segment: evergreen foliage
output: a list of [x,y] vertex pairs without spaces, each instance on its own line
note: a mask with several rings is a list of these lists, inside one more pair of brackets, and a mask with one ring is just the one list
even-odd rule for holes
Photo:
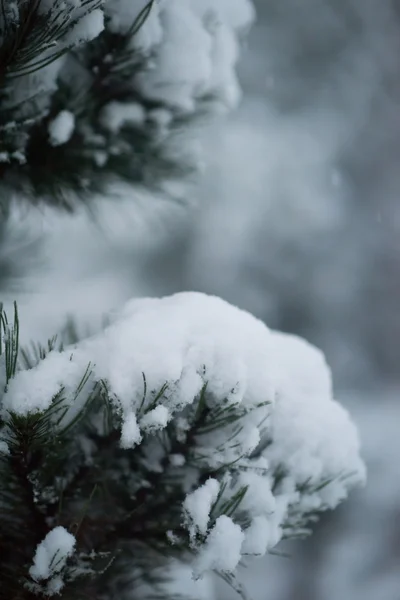
[[[345,492],[362,478],[362,468],[349,449],[348,462],[332,475],[327,470],[298,481],[293,489],[293,468],[285,458],[273,459],[281,443],[269,425],[273,401],[269,399],[250,405],[216,393],[212,375],[203,367],[200,376],[202,382],[200,392],[186,390],[188,384],[168,380],[159,388],[152,389],[143,371],[140,390],[132,390],[131,402],[136,412],[127,414],[112,388],[116,385],[104,379],[92,361],[86,362],[82,350],[89,348],[88,356],[95,356],[96,339],[66,347],[54,337],[45,348],[39,345],[19,351],[19,319],[16,305],[13,322],[1,308],[0,384],[2,388],[0,435],[0,559],[1,599],[45,597],[61,592],[63,598],[126,598],[151,597],[161,583],[159,570],[173,558],[193,564],[195,575],[213,569],[244,596],[234,571],[237,562],[248,555],[264,553],[257,541],[254,547],[254,528],[265,527],[265,518],[261,516],[275,496],[280,522],[271,520],[270,533],[260,533],[270,550],[281,539],[305,536],[321,511],[331,508]],[[43,568],[39,550],[57,532],[73,539],[73,550],[64,556],[58,545]],[[62,362],[54,375],[58,390],[49,399],[48,377],[39,371],[51,359],[57,361],[57,354]],[[39,409],[33,405],[26,410],[18,404],[22,389],[34,398],[38,380],[41,395],[49,401]],[[68,361],[72,367],[82,365],[76,385],[68,371]],[[217,550],[223,541],[228,559],[220,558],[212,545],[217,541]],[[261,436],[261,441],[252,442],[250,423]],[[164,419],[163,414],[175,407],[172,418]],[[238,554],[229,557],[238,540]],[[341,423],[341,436],[345,433],[347,424]],[[24,387],[19,389],[13,382],[22,382]],[[271,466],[265,461],[270,451]],[[240,547],[247,540],[240,558]],[[334,492],[324,492],[331,485]],[[114,329],[118,343],[120,334]]]
[[[66,600],[97,600],[181,597],[165,587],[172,559],[188,564],[197,578],[214,570],[244,597],[235,569],[249,556],[266,554],[282,539],[306,535],[320,512],[334,507],[365,477],[356,432],[346,412],[333,400],[329,373],[320,353],[303,342],[271,331],[258,320],[218,299],[195,293],[133,302],[97,336],[79,341],[72,326],[43,345],[21,346],[17,304],[11,321],[0,304],[0,600],[22,600],[59,595]],[[125,0],[0,0],[0,267],[7,238],[5,224],[14,199],[72,210],[78,198],[85,204],[97,193],[110,194],[115,182],[160,189],[190,173],[195,165],[180,134],[198,117],[218,104],[233,105],[238,93],[233,70],[236,59],[236,31],[251,20],[250,2],[243,0],[229,26],[220,20],[211,3],[208,10],[172,0],[161,19],[161,2],[145,1],[129,23],[114,18],[117,10],[131,14],[133,5]],[[182,72],[171,73],[171,63],[186,49],[177,48],[162,36],[173,31],[180,14],[195,59],[181,62]],[[199,40],[204,44],[207,61],[196,55]],[[164,77],[176,77],[172,89],[164,90]],[[327,413],[332,420],[332,430],[325,432]],[[151,80],[158,63],[166,68]]]
[[[76,198],[87,200],[96,193],[104,192],[108,184],[117,181],[157,187],[166,179],[181,177],[193,171],[195,164],[176,148],[171,152],[169,146],[175,132],[188,125],[195,115],[179,115],[168,103],[144,97],[137,78],[149,69],[154,58],[154,48],[144,49],[135,43],[135,39],[156,1],[147,2],[132,24],[122,33],[109,28],[107,18],[103,27],[97,21],[104,17],[99,15],[104,0],[86,0],[78,4],[59,0],[52,2],[41,0],[2,0],[0,14],[0,208],[4,208],[16,192],[31,202],[45,202],[72,210]],[[62,144],[51,139],[51,124],[61,115],[71,115],[73,129]],[[111,106],[122,111],[134,106],[137,112],[136,118],[123,120],[117,128],[107,125],[104,110]],[[96,30],[91,31],[90,17],[95,21]],[[196,110],[201,113],[202,97]]]
[[[184,481],[186,468],[198,471],[196,481],[202,484],[210,477],[219,477],[230,470],[233,474],[240,466],[231,465],[215,470],[206,469],[202,463],[197,439],[217,429],[240,423],[243,412],[230,406],[210,409],[207,400],[207,383],[185,418],[190,421],[189,433],[184,440],[174,424],[158,435],[148,435],[140,447],[130,450],[119,447],[121,419],[110,405],[107,383],[100,380],[85,398],[82,409],[70,423],[63,427],[63,419],[68,411],[61,389],[45,412],[23,416],[10,412],[0,422],[2,439],[7,441],[7,448],[0,446],[0,476],[2,484],[0,492],[0,562],[1,598],[27,598],[51,594],[51,587],[37,584],[27,573],[37,546],[51,529],[60,525],[73,532],[80,551],[65,568],[66,586],[63,598],[121,598],[144,583],[155,584],[156,568],[169,556],[183,557],[184,553],[191,550],[187,531],[183,527],[181,506],[186,495]],[[2,372],[0,380],[5,382],[5,389],[18,370],[19,319],[16,304],[13,323],[9,323],[6,313],[1,308],[0,317],[3,339],[0,351]],[[211,509],[209,530],[221,515],[236,516],[241,524],[246,524],[246,516],[240,513],[240,505],[247,489],[242,487],[229,498],[223,499],[228,485],[224,482]],[[45,348],[38,346],[22,352],[21,368],[30,369],[46,358],[47,352],[63,350],[54,337]],[[150,393],[143,373],[143,395],[140,411],[142,417],[156,409],[168,386]],[[148,463],[149,445],[159,457],[160,469],[152,470]],[[75,398],[82,393],[91,371],[90,363],[75,391]],[[170,460],[175,454],[187,457],[185,469]],[[196,542],[204,542],[204,535]]]

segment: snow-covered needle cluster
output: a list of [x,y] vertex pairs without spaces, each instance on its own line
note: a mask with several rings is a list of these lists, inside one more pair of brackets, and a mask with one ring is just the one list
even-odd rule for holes
[[2,0],[0,4],[0,207],[7,203],[13,192],[26,193],[30,202],[34,199],[70,206],[74,198],[105,191],[105,187],[117,181],[156,186],[181,177],[195,167],[197,158],[185,133],[194,119],[222,107],[232,107],[238,101],[239,91],[235,71],[240,35],[253,19],[253,7],[249,0]]
[[137,584],[152,578],[152,570],[169,555],[188,561],[196,578],[213,569],[232,581],[238,564],[247,556],[267,554],[281,539],[307,534],[309,525],[320,511],[333,508],[365,477],[355,429],[346,411],[333,399],[330,372],[320,351],[299,338],[269,330],[261,321],[217,298],[197,293],[185,293],[160,299],[131,300],[103,332],[62,350],[53,339],[48,350],[24,351],[17,358],[18,326],[4,325],[1,395],[1,517],[4,542],[16,547],[9,553],[0,548],[3,577],[17,577],[8,572],[18,559],[21,569],[18,582],[26,591],[50,595],[64,589],[68,599],[77,589],[98,598],[134,598]]

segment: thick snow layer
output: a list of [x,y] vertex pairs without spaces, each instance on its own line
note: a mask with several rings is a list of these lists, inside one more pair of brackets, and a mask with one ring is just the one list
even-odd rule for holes
[[[303,340],[295,336],[274,332],[274,354],[276,362],[277,383],[275,408],[271,420],[271,428],[268,434],[274,442],[266,451],[265,455],[272,466],[284,465],[288,472],[294,473],[297,485],[306,482],[311,485],[316,484],[324,478],[328,480],[335,477],[347,465],[352,465],[357,479],[362,468],[361,462],[356,460],[359,444],[355,428],[346,410],[339,403],[331,401],[332,393],[331,375],[322,353]],[[337,481],[335,486],[326,486],[321,492],[321,498],[326,503],[336,505],[339,499],[335,494],[346,496],[347,483]],[[321,402],[324,397],[327,401]]]
[[[223,105],[230,106],[235,105],[240,95],[235,73],[238,50],[238,33],[250,24],[254,18],[254,9],[250,0],[215,0],[211,1],[193,0],[161,0],[154,2],[146,19],[132,40],[133,47],[152,57],[151,64],[136,77],[136,82],[142,94],[153,100],[160,100],[175,109],[190,112],[196,109],[196,101],[204,95],[212,96]],[[108,20],[106,25],[112,32],[126,34],[143,14],[143,10],[148,3],[143,0],[134,3],[130,0],[109,0],[104,8]]]
[[[225,106],[235,105],[240,95],[235,73],[238,50],[238,32],[249,24],[254,16],[253,5],[247,0],[200,2],[196,0],[170,0],[155,4],[151,13],[138,35],[139,45],[147,50],[154,47],[155,53],[151,67],[139,74],[136,81],[142,93],[149,98],[165,102],[175,109],[186,112],[195,110],[197,100],[204,96],[211,96]],[[110,27],[124,31],[127,23],[137,12],[125,0],[112,2],[106,9],[112,15]],[[120,19],[123,14],[127,16],[125,20]]]
[[118,405],[126,416],[139,408],[143,394],[143,374],[145,374],[148,390],[158,391],[167,383],[165,406],[174,411],[191,403],[206,381],[208,393],[234,404],[241,403],[250,407],[267,400],[273,402],[275,390],[273,370],[264,366],[271,364],[273,353],[272,334],[259,320],[219,299],[198,293],[182,293],[160,299],[140,299],[129,302],[120,314],[114,316],[114,322],[101,334],[82,342],[74,349],[69,348],[62,353],[52,353],[33,370],[20,373],[10,384],[3,400],[3,409],[12,409],[21,414],[44,409],[50,405],[54,395],[64,386],[67,399],[72,395],[90,363],[93,373],[92,380],[107,379],[110,390],[118,399]]
[[76,541],[75,537],[71,534],[62,526],[58,526],[51,530],[37,547],[33,561],[33,565],[29,568],[29,573],[33,579],[37,582],[44,580],[51,580],[47,583],[46,590],[47,595],[53,595],[59,592],[64,585],[60,573],[65,566],[67,560],[73,553]]
[[[32,370],[19,372],[10,382],[1,402],[3,419],[7,419],[7,411],[25,414],[46,410],[61,389],[68,409],[62,424],[68,423],[77,413],[98,381],[107,382],[110,401],[122,419],[121,446],[128,449],[147,442],[148,463],[160,469],[159,456],[152,455],[151,436],[171,424],[179,441],[184,441],[194,424],[201,396],[213,417],[195,434],[191,458],[201,467],[210,470],[225,469],[224,484],[212,478],[197,488],[195,472],[182,507],[182,519],[193,545],[200,553],[196,569],[198,573],[209,568],[228,570],[237,564],[241,551],[246,554],[263,554],[279,542],[285,529],[296,533],[309,513],[334,507],[345,497],[350,489],[364,480],[364,466],[360,458],[357,432],[346,411],[333,398],[330,372],[321,352],[300,338],[270,330],[258,319],[218,298],[198,293],[181,293],[170,297],[133,300],[119,313],[111,316],[111,323],[103,332],[61,352],[52,352]],[[219,512],[221,506],[228,506],[242,490],[247,490],[239,505],[247,525],[243,529]],[[217,521],[209,523],[211,509],[218,497]],[[230,551],[222,556],[221,548],[225,543]],[[215,427],[221,419],[225,425]]]

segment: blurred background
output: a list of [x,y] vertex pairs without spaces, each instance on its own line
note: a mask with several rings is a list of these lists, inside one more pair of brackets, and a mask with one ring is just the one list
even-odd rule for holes
[[[106,312],[133,296],[164,295],[183,290],[198,290],[219,296],[254,313],[272,328],[298,333],[324,350],[333,371],[337,397],[348,407],[359,427],[369,474],[367,487],[354,494],[338,511],[322,520],[309,540],[283,547],[289,557],[271,556],[243,572],[244,581],[254,600],[400,600],[400,251],[400,2],[396,0],[257,0],[258,19],[246,43],[239,70],[244,95],[240,109],[226,119],[200,132],[205,146],[204,171],[195,189],[188,192],[194,200],[188,209],[138,191],[133,212],[131,199],[121,199],[118,211],[106,201],[100,204],[96,220],[83,213],[70,216],[16,214],[14,218],[29,224],[29,230],[7,246],[11,250],[41,243],[23,280],[16,274],[13,288],[8,281],[7,294],[18,299],[26,339],[55,333],[62,327],[68,314],[79,314],[80,327],[94,328]],[[218,584],[217,597],[222,600],[233,597],[232,591]]]

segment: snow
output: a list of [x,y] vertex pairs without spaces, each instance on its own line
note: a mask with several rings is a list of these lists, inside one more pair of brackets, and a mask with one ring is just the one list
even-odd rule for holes
[[135,414],[132,413],[126,417],[122,426],[121,433],[121,447],[127,449],[133,447],[141,442],[142,438]]
[[157,109],[153,109],[148,112],[147,116],[150,121],[156,124],[159,128],[164,129],[170,125],[173,118],[172,112],[169,110],[161,108]]
[[[60,352],[52,352],[32,370],[19,372],[10,382],[1,402],[1,415],[6,422],[8,411],[27,414],[45,410],[60,391],[68,408],[61,425],[68,423],[78,412],[98,381],[106,381],[110,404],[122,418],[120,443],[124,449],[143,444],[147,462],[155,469],[162,469],[154,433],[169,427],[176,430],[177,440],[182,441],[193,426],[201,392],[212,417],[197,431],[189,457],[198,466],[184,484],[187,494],[182,506],[182,519],[190,541],[198,555],[194,569],[198,574],[209,568],[231,570],[238,563],[242,545],[244,554],[263,554],[276,545],[285,531],[297,532],[296,518],[300,523],[308,513],[333,508],[346,497],[350,489],[365,482],[365,467],[360,457],[358,435],[347,411],[334,399],[330,371],[321,352],[300,338],[271,330],[258,319],[218,298],[192,292],[161,298],[147,298],[130,301],[121,312],[110,315],[110,324],[104,331]],[[210,512],[221,488],[218,479],[210,479],[200,486],[200,473],[220,469],[225,473],[223,493],[218,502],[219,509],[246,488],[239,510],[249,524],[243,529],[222,512],[209,532]],[[225,414],[238,417],[217,428],[213,425]],[[76,392],[86,372],[87,379],[80,393]]]
[[[322,353],[300,338],[286,334],[275,332],[274,337],[275,354],[279,376],[279,383],[277,387],[277,400],[272,417],[271,437],[275,442],[265,454],[271,465],[284,465],[287,470],[294,474],[295,482],[300,484],[306,481],[315,484],[324,477],[328,479],[335,476],[347,463],[352,464],[356,479],[364,477],[364,470],[361,460],[356,458],[360,449],[356,428],[345,409],[332,399],[332,386],[330,373]],[[336,505],[338,501],[336,494],[346,496],[347,483],[336,481],[334,486],[327,485],[321,493],[321,497],[325,503]],[[325,398],[325,402],[320,401]]]
[[82,378],[87,367],[79,363],[75,354],[75,360],[70,360],[70,355],[63,353],[51,352],[38,366],[30,371],[22,371],[13,379],[9,383],[7,392],[3,397],[2,407],[4,411],[11,410],[19,414],[26,414],[44,411],[51,405],[52,400],[60,391],[62,387],[66,385],[64,392],[67,397],[72,397]]
[[196,293],[182,293],[171,297],[134,300],[128,303],[122,312],[114,315],[113,322],[104,332],[79,344],[77,348],[66,349],[63,353],[51,353],[36,369],[21,373],[12,381],[4,398],[4,406],[11,407],[21,414],[46,408],[65,380],[70,391],[83,375],[89,363],[93,365],[94,378],[107,380],[111,390],[118,398],[118,403],[124,414],[130,414],[141,403],[143,388],[143,372],[146,376],[148,389],[159,390],[168,382],[168,408],[177,409],[191,403],[204,383],[204,370],[209,392],[218,397],[226,397],[233,403],[245,402],[249,406],[257,404],[263,399],[273,399],[273,383],[270,372],[264,366],[269,360],[272,350],[269,330],[257,319],[219,299]]
[[51,596],[52,595],[60,594],[61,589],[64,587],[64,583],[61,577],[59,576],[54,576],[49,582],[46,588],[47,594]]
[[[321,474],[335,474],[348,463],[358,474],[361,468],[356,431],[347,414],[331,397],[330,375],[321,353],[300,339],[270,331],[261,321],[218,298],[196,293],[182,293],[159,299],[142,299],[129,302],[120,314],[114,314],[112,323],[105,331],[61,353],[53,352],[34,369],[20,373],[11,381],[3,398],[3,413],[10,409],[20,414],[45,410],[62,387],[66,402],[72,407],[66,419],[76,413],[85,395],[75,398],[75,391],[90,363],[92,372],[86,385],[87,392],[100,378],[107,381],[115,405],[122,413],[124,421],[137,413],[143,397],[143,372],[146,377],[147,389],[157,392],[165,386],[164,393],[153,411],[140,418],[139,427],[164,427],[174,413],[193,403],[205,383],[212,402],[224,402],[248,410],[266,401],[267,405],[252,411],[244,417],[238,452],[250,453],[258,443],[261,432],[258,425],[263,418],[272,417],[267,435],[277,441],[265,452],[272,465],[283,463],[296,474],[295,481],[300,482],[311,476],[317,481]],[[238,457],[230,447],[218,452],[220,431],[204,437],[205,445],[210,444],[215,448],[209,455],[210,462]],[[124,444],[128,444],[127,432],[132,431],[132,444],[138,439],[137,426],[131,420],[124,430]],[[149,396],[144,407],[152,400]]]
[[186,460],[183,454],[171,454],[170,457],[170,464],[175,467],[181,467],[185,465]]
[[50,123],[48,128],[51,146],[58,146],[64,144],[69,141],[74,131],[75,125],[75,119],[74,114],[67,110],[62,110]]
[[239,102],[241,96],[239,87],[234,68],[239,55],[239,52],[235,35],[233,31],[227,26],[223,24],[217,24],[214,29],[213,33],[214,37],[214,43],[212,53],[212,71],[209,84],[212,90],[217,93],[226,106],[236,106]]
[[273,547],[276,543],[275,539],[271,545],[270,542],[270,524],[267,518],[262,516],[256,516],[253,520],[250,526],[246,531],[242,550],[244,554],[265,555],[269,547]]
[[[290,554],[289,561],[278,557],[267,556],[262,560],[248,561],[249,567],[242,572],[243,581],[249,596],[255,600],[265,600],[265,582],[269,581],[275,600],[299,597],[299,589],[309,600],[377,600],[394,600],[400,587],[400,573],[398,567],[398,548],[395,523],[398,515],[398,500],[400,493],[400,481],[398,475],[398,458],[400,450],[400,439],[398,434],[400,419],[399,388],[379,388],[368,392],[348,391],[343,394],[344,400],[349,407],[360,432],[364,456],[368,469],[368,482],[364,489],[356,491],[343,507],[317,527],[312,539],[307,541],[301,540],[281,548]],[[231,599],[231,590],[217,594],[219,598]],[[241,550],[246,549],[246,540]]]
[[[211,75],[211,63],[210,58],[212,41],[206,30],[190,9],[178,0],[171,0],[167,9],[161,15],[163,28],[165,35],[156,59],[154,68],[140,75],[138,79],[142,92],[148,97],[155,100],[159,99],[166,100],[170,105],[189,111],[194,110],[194,96],[204,88]],[[170,75],[176,73],[172,80]]]
[[190,494],[187,495],[183,504],[184,517],[187,523],[191,538],[193,541],[198,533],[205,535],[207,531],[211,509],[218,496],[220,487],[219,482],[215,479],[209,478],[204,485],[200,487]]
[[29,573],[33,579],[37,582],[44,580],[50,580],[47,585],[46,592],[49,595],[53,595],[59,592],[63,586],[63,582],[62,578],[59,574],[65,566],[67,560],[73,553],[76,542],[75,537],[71,534],[62,526],[57,526],[48,533],[42,542],[38,544],[33,561],[33,565],[29,568]]
[[90,41],[96,38],[104,30],[104,12],[100,9],[96,9],[86,14],[80,18],[75,26],[68,35],[67,38],[68,43],[75,45]]
[[100,118],[101,123],[105,128],[114,133],[118,133],[124,125],[129,125],[140,126],[144,124],[146,114],[143,105],[136,103],[124,103],[113,101],[104,107],[101,113]]
[[255,516],[270,516],[276,509],[276,499],[275,499],[271,489],[271,481],[264,473],[270,473],[270,466],[267,468],[259,472],[256,470],[252,471],[246,470],[240,474],[238,481],[238,486],[243,487],[247,485],[251,492],[246,494],[242,502],[242,509]]
[[[93,0],[86,2],[74,1],[43,0],[37,3],[37,10],[42,19],[46,19],[51,25],[45,35],[38,35],[38,42],[27,57],[18,66],[18,82],[7,90],[4,99],[4,107],[26,106],[24,121],[24,135],[15,137],[14,146],[8,153],[10,158],[14,158],[22,164],[25,159],[26,148],[32,127],[47,117],[52,103],[52,96],[57,90],[62,76],[70,87],[73,77],[65,71],[68,67],[68,53],[76,47],[97,37],[104,28],[104,14],[101,8],[94,9],[97,3]],[[50,144],[58,145],[67,142],[73,130],[73,119],[70,113],[63,111],[50,126]],[[13,10],[14,15],[9,17],[16,24],[17,13]],[[35,117],[27,119],[26,116],[34,113]],[[18,115],[18,123],[22,115]]]
[[1,440],[0,441],[0,453],[5,454],[9,454],[10,452],[8,445],[5,441]]
[[201,18],[214,13],[219,20],[227,23],[232,29],[242,29],[249,26],[253,21],[255,17],[255,11],[253,3],[249,0],[188,0],[193,11]]
[[[27,114],[34,113],[36,120],[46,119],[52,105],[53,94],[58,90],[60,83],[66,88],[68,97],[87,95],[91,89],[90,82],[97,69],[85,57],[80,62],[72,58],[71,51],[99,37],[105,29],[114,34],[126,36],[126,58],[132,50],[132,61],[124,60],[124,66],[132,65],[131,81],[127,84],[128,96],[134,94],[135,102],[114,102],[111,94],[109,105],[100,109],[100,114],[90,116],[87,110],[75,110],[77,124],[71,112],[63,111],[50,124],[48,130],[50,145],[59,146],[69,141],[76,125],[89,147],[93,167],[104,168],[110,156],[131,154],[134,139],[121,140],[117,134],[125,127],[138,128],[150,125],[144,144],[157,150],[149,152],[152,159],[145,171],[158,167],[158,149],[175,163],[182,165],[182,172],[190,173],[200,165],[198,153],[193,154],[191,144],[196,123],[194,119],[186,121],[183,127],[177,127],[182,114],[209,114],[235,106],[241,94],[236,75],[236,67],[241,32],[253,19],[252,4],[247,0],[234,0],[229,4],[222,0],[204,4],[182,0],[161,0],[152,2],[150,10],[143,21],[143,9],[150,4],[147,0],[110,0],[106,2],[71,0],[63,2],[43,0],[38,8],[39,14],[53,23],[58,34],[54,44],[43,39],[43,45],[35,50],[32,64],[43,64],[47,66],[20,77],[9,101],[12,106],[27,106]],[[27,123],[25,136],[12,133],[16,148],[1,153],[0,162],[24,162],[31,132]],[[187,197],[186,178],[183,183],[163,170],[157,169],[163,193],[176,198]],[[119,76],[119,65],[112,65],[113,79]],[[116,134],[111,144],[104,139],[110,132]],[[120,178],[108,179],[110,187],[114,188]],[[113,60],[114,53],[112,49],[105,58]],[[35,103],[34,111],[28,110],[33,98]],[[121,96],[116,83],[115,96]],[[137,28],[133,26],[141,14]]]
[[51,18],[54,23],[58,23],[61,29],[67,24],[76,23],[71,29],[66,28],[66,34],[62,39],[62,43],[67,44],[72,47],[83,42],[92,40],[99,35],[104,28],[104,13],[100,8],[92,10],[89,2],[82,3],[81,0],[70,0],[61,3],[54,0],[41,0],[38,6],[38,13],[45,16]]
[[[233,0],[229,4],[222,0],[202,3],[184,0],[171,0],[155,4],[148,19],[137,36],[141,38],[140,45],[147,50],[154,48],[154,54],[151,65],[137,76],[136,82],[144,96],[154,100],[160,100],[178,111],[193,112],[199,99],[206,95],[213,96],[220,105],[230,107],[236,105],[240,94],[235,72],[235,66],[238,54],[238,32],[252,21],[254,14],[252,4],[246,0]],[[116,27],[117,2],[114,2],[112,28]],[[118,7],[123,6],[126,11],[129,4],[124,1],[118,3]]]
[[[134,2],[130,0],[108,0],[104,7],[105,15],[108,17],[107,28],[114,33],[126,34],[132,27],[143,10],[148,4],[148,0],[141,0]],[[160,2],[154,2],[150,12],[147,17],[144,25],[140,28],[135,36],[134,45],[143,51],[148,51],[150,48],[159,43],[162,37],[162,30],[159,21],[159,8]]]
[[209,570],[215,570],[223,572],[233,572],[237,566],[241,558],[241,549],[245,536],[239,525],[235,524],[230,517],[223,515],[217,519],[215,524],[207,538],[206,543],[199,553],[194,566],[194,574],[198,576]]
[[140,426],[143,431],[148,432],[153,432],[159,429],[162,429],[166,427],[171,418],[171,415],[167,407],[163,405],[158,405],[157,407],[147,413],[140,421]]

